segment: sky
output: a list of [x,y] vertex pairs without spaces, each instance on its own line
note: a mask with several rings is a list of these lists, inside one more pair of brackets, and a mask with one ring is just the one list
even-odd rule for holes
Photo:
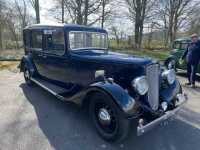
[[[40,15],[41,23],[48,24],[54,23],[58,21],[57,20],[53,18],[54,17],[48,15],[48,9],[52,8],[54,5],[53,0],[39,0],[40,6]],[[34,11],[33,12],[34,14]]]
[[[122,31],[127,35],[133,35],[134,29],[134,24],[129,20],[125,17],[118,15],[121,17],[119,18],[113,18],[111,23],[105,23],[105,29],[109,31],[111,27],[112,26],[118,27],[116,28],[121,31]],[[55,3],[54,4],[54,0],[39,0],[40,6],[40,22],[44,24],[53,24],[58,23],[58,20],[54,18],[48,10],[54,7]],[[119,14],[123,14],[127,9],[125,7],[119,8],[118,6],[117,10]],[[35,12],[31,5],[27,3],[29,8],[29,13],[35,16]],[[100,24],[96,24],[93,26],[100,27]],[[14,0],[7,0],[10,1],[14,2]],[[143,32],[147,32],[146,29],[144,29],[145,31]],[[21,1],[19,0],[18,0],[19,2]]]
[[[57,20],[51,16],[48,12],[48,9],[52,9],[50,8],[54,7],[54,1],[52,0],[41,0],[39,1],[40,5],[40,15],[41,23],[47,24],[56,23],[59,21]],[[129,20],[125,19],[122,20],[122,18],[113,18],[115,19],[111,22],[113,23],[108,25],[104,28],[108,29],[113,25],[119,28],[119,29],[123,31],[127,34],[133,33],[133,25]],[[34,10],[31,10],[31,12],[34,16]]]

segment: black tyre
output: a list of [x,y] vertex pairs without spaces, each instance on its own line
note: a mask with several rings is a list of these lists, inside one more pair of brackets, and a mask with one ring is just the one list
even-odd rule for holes
[[29,86],[33,85],[33,82],[31,80],[31,73],[29,69],[25,66],[24,69],[23,73],[24,71],[24,78],[28,86],[29,84]]
[[119,108],[114,102],[113,100],[109,95],[101,93],[95,93],[91,98],[90,104],[89,107],[89,111],[90,115],[95,127],[102,138],[106,140],[111,142],[120,141],[124,139],[127,135],[130,127],[130,123],[129,120],[123,117],[122,112]]

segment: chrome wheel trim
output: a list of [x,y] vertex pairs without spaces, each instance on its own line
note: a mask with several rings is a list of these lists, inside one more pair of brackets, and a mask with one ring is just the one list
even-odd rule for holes
[[99,113],[98,114],[99,120],[102,125],[109,125],[111,121],[111,117],[107,109],[105,108],[101,108],[100,110],[99,108]]
[[101,132],[103,132],[103,133],[111,135],[117,132],[118,126],[117,117],[114,110],[112,109],[110,105],[105,102],[96,102],[94,105],[94,119],[96,123],[96,124]]
[[25,78],[29,80],[30,78],[30,74],[28,70],[26,69],[24,73]]

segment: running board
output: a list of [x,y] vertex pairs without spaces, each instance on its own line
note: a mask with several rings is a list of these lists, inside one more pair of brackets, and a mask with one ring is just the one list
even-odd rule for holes
[[44,80],[35,78],[32,78],[29,80],[33,81],[33,82],[41,87],[52,94],[53,95],[55,96],[59,99],[63,101],[67,101],[67,99],[59,94],[66,92],[67,90],[63,88],[50,83]]

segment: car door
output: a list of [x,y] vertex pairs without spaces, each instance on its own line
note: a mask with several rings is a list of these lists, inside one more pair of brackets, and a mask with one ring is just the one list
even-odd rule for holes
[[48,79],[65,83],[68,83],[69,81],[69,69],[68,71],[69,60],[67,55],[65,55],[65,40],[64,29],[62,28],[60,28],[56,27],[58,28],[48,29],[44,30],[44,40],[43,59],[41,63],[42,72],[42,76],[43,76]]
[[[188,46],[189,43],[185,42],[181,42],[180,44],[180,48],[178,52],[178,59],[180,59],[183,55]],[[181,64],[180,65],[181,70],[182,69],[186,69],[187,65],[186,66],[186,61],[185,61]]]
[[40,30],[36,29],[32,29],[31,32],[31,40],[30,53],[29,53],[31,56],[34,64],[39,74],[42,74],[43,70],[42,66],[41,65],[41,64],[43,60],[43,56],[42,58],[43,54],[43,31],[39,29]]
[[178,66],[177,67],[182,69],[185,68],[185,61],[183,64],[179,64],[179,59],[183,56],[183,52],[184,53],[186,48],[187,48],[188,43],[184,43],[181,41],[175,41],[173,45],[173,49],[174,48],[171,53],[171,55],[173,55],[175,59],[176,62],[178,62]]

